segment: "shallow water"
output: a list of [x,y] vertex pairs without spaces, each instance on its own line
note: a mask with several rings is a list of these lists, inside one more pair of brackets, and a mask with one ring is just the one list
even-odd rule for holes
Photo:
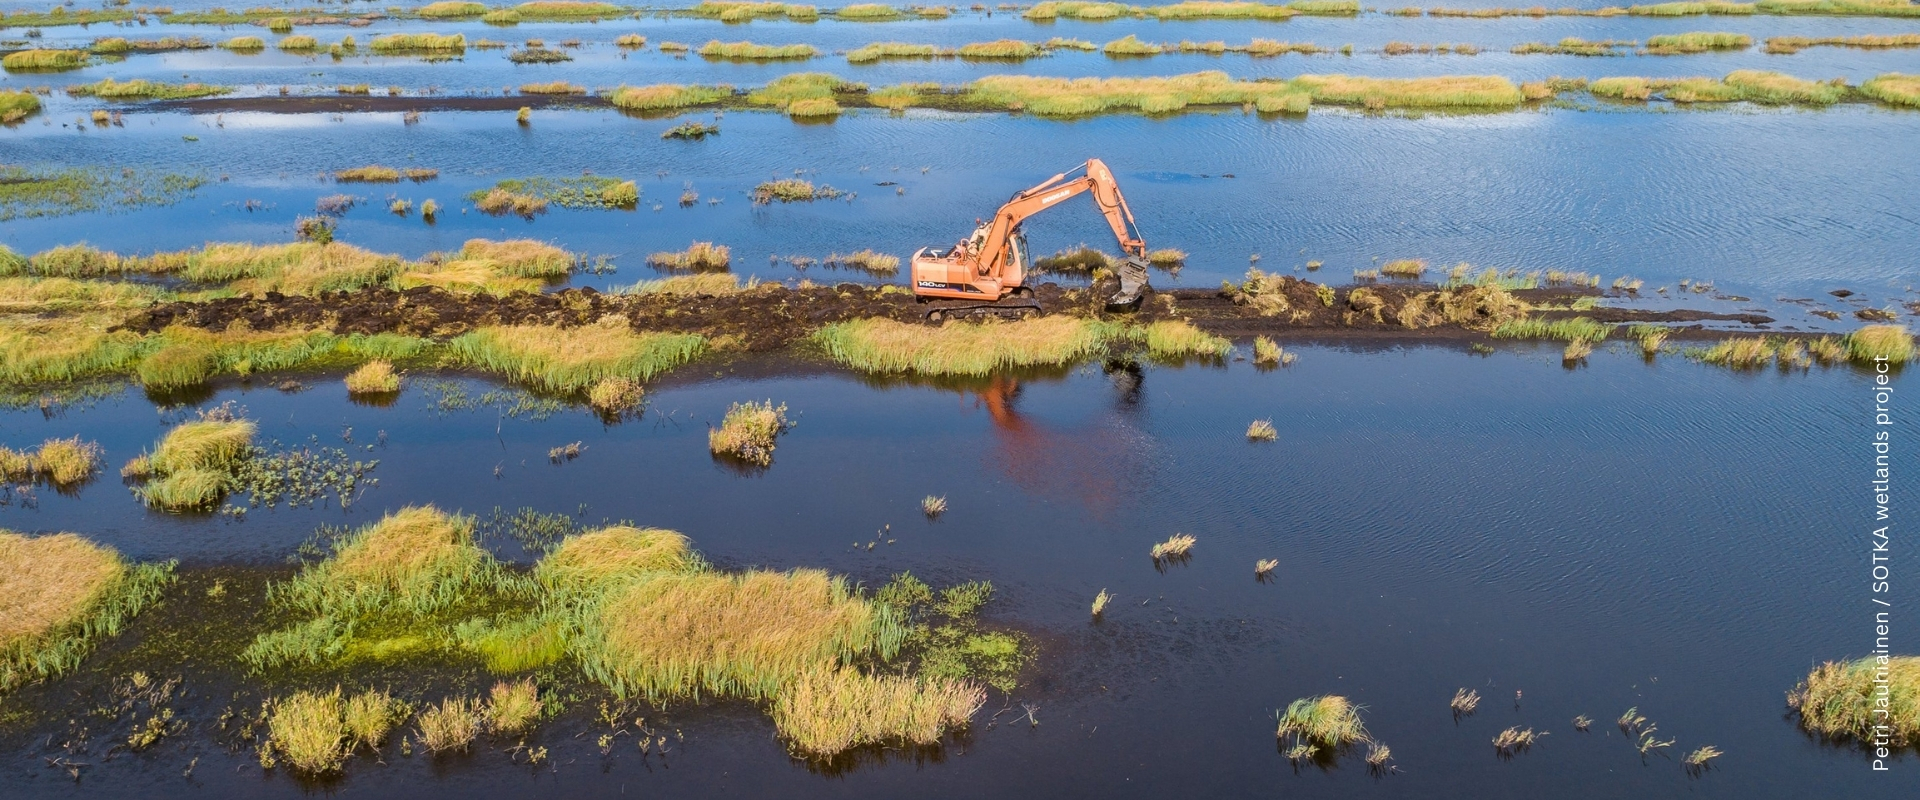
[[[547,785],[598,794],[629,790],[716,796],[757,789],[787,795],[1026,793],[1131,796],[1283,790],[1313,796],[1617,797],[1623,794],[1794,797],[1885,788],[1855,751],[1811,742],[1786,715],[1781,698],[1812,660],[1861,652],[1865,641],[1843,611],[1859,600],[1851,553],[1864,430],[1863,376],[1849,369],[1740,373],[1605,349],[1580,370],[1561,369],[1554,351],[1521,347],[1483,358],[1441,347],[1357,350],[1310,345],[1291,369],[1260,373],[1244,362],[1106,374],[1095,366],[998,390],[875,384],[831,371],[676,380],[655,392],[644,418],[610,426],[577,409],[538,422],[485,410],[437,413],[418,385],[385,409],[348,404],[337,381],[317,378],[300,394],[229,386],[204,402],[239,401],[278,439],[375,440],[380,483],[350,509],[253,511],[240,523],[148,512],[105,477],[70,498],[43,492],[35,509],[0,508],[8,528],[81,531],[141,559],[180,557],[190,584],[204,570],[281,563],[318,523],[358,524],[410,502],[478,512],[522,506],[678,528],[721,565],[821,566],[876,585],[902,569],[942,582],[989,578],[998,590],[987,619],[1033,632],[1041,655],[1011,708],[930,764],[881,759],[830,779],[785,761],[767,723],[748,710],[682,708],[669,716],[688,738],[663,770],[630,754],[604,766],[567,719],[537,735],[554,748],[557,773],[509,766],[498,742],[462,759],[357,759],[340,791],[513,796]],[[299,793],[296,783],[204,743],[172,743],[92,769],[77,786],[33,756],[46,750],[11,737],[8,783],[33,796],[127,796],[180,789],[183,761],[202,758],[190,785],[213,793]],[[1272,745],[1272,712],[1293,697],[1338,692],[1366,705],[1369,730],[1392,746],[1402,773],[1374,779],[1353,754],[1335,767],[1292,770]],[[0,433],[9,444],[76,434],[101,441],[115,466],[160,434],[154,410],[135,393],[45,419],[38,411],[8,413]],[[766,473],[745,476],[708,459],[703,433],[732,400],[767,397],[789,404],[797,421]],[[1634,705],[1680,742],[1671,757],[1640,758],[1609,721]],[[1508,724],[1552,731],[1540,746],[1507,762],[1486,742]],[[1193,560],[1156,571],[1146,547],[1177,530],[1199,537]],[[1712,774],[1690,780],[1675,759],[1707,742],[1728,751]],[[1487,696],[1478,714],[1454,721],[1445,702],[1462,685]],[[1249,419],[1271,417],[1278,442],[1250,445],[1240,433]],[[1118,597],[1101,624],[1087,623],[1087,600],[1104,587]],[[946,494],[952,510],[929,524],[916,506],[925,493]],[[587,446],[579,460],[554,466],[545,449],[577,439]],[[1281,561],[1272,583],[1251,580],[1257,558]],[[1567,722],[1581,712],[1600,720],[1584,735]],[[1039,727],[1028,726],[1018,703],[1037,703]],[[895,543],[865,549],[882,525]],[[989,413],[989,391],[1013,412]]]

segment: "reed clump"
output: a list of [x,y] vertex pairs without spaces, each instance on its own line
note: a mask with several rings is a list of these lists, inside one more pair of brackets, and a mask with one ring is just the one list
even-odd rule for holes
[[1150,356],[1167,360],[1179,360],[1191,357],[1223,359],[1233,349],[1230,340],[1201,330],[1183,320],[1163,320],[1148,324],[1137,333]]
[[1154,561],[1173,560],[1182,559],[1188,557],[1197,540],[1194,536],[1182,533],[1176,533],[1164,541],[1153,545],[1150,549],[1150,556]]
[[543,711],[537,687],[532,679],[524,678],[516,681],[498,681],[490,689],[489,700],[485,708],[486,728],[495,734],[517,735],[528,731]]
[[554,81],[546,83],[530,83],[521,85],[518,90],[523,94],[563,95],[582,95],[587,93],[587,89],[582,86],[565,81]]
[[621,291],[632,294],[657,294],[691,296],[707,295],[716,296],[731,294],[750,288],[757,284],[742,285],[738,276],[722,272],[706,272],[684,275],[678,275],[656,280],[642,281]]
[[1920,740],[1920,656],[1865,657],[1851,662],[1826,662],[1815,668],[1787,694],[1788,707],[1797,713],[1803,728],[1834,739],[1852,738],[1864,743],[1882,742],[1898,747]]
[[382,691],[369,690],[347,697],[337,687],[329,692],[298,692],[272,702],[267,713],[267,736],[263,746],[298,771],[315,776],[338,772],[357,747],[377,748],[396,724],[407,716],[410,710],[405,703]]
[[391,363],[385,360],[375,360],[368,362],[349,373],[344,380],[347,389],[350,394],[367,395],[395,394],[400,388],[400,377],[395,371]]
[[418,52],[439,53],[464,51],[466,44],[465,34],[446,35],[427,33],[397,33],[373,37],[370,48],[377,53],[395,53]]
[[71,86],[66,91],[73,96],[90,96],[106,99],[158,99],[162,100],[185,99],[215,96],[231,93],[233,88],[195,82],[191,83],[175,84],[138,79],[123,81],[107,78],[94,83]]
[[570,20],[619,17],[628,13],[623,7],[611,3],[582,0],[534,0],[516,5],[512,10],[524,20]]
[[1863,49],[1920,48],[1920,34],[1898,34],[1894,35],[1873,35],[1816,37],[1788,36],[1768,37],[1764,43],[1764,51],[1770,54],[1793,54],[1812,47],[1849,47]]
[[786,417],[786,404],[776,406],[769,400],[761,403],[748,402],[732,404],[719,426],[709,430],[709,450],[716,456],[724,456],[763,467],[771,465],[777,437],[792,426]]
[[76,436],[65,439],[53,438],[44,441],[34,452],[18,451],[0,446],[0,481],[17,483],[39,481],[63,488],[76,486],[91,478],[98,470],[104,451],[97,443],[84,441]]
[[73,670],[101,639],[117,635],[126,622],[156,601],[163,587],[172,580],[173,563],[138,565],[129,563],[113,549],[94,543],[70,532],[30,537],[0,529],[0,693]]
[[717,103],[733,94],[731,86],[710,86],[667,84],[657,84],[638,87],[623,86],[616,89],[609,95],[609,99],[616,107],[638,111],[670,110]]
[[1719,80],[1704,77],[1655,79],[1621,76],[1594,80],[1587,89],[1597,97],[1634,101],[1645,101],[1656,96],[1677,103],[1734,102],[1739,101],[1776,105],[1803,105],[1824,106],[1839,102],[1848,96],[1849,89],[1843,84],[1808,81],[1774,72],[1751,70],[1738,70]]
[[694,15],[719,19],[725,22],[744,22],[763,17],[784,17],[798,21],[810,21],[818,18],[818,8],[812,5],[771,2],[737,2],[706,0],[689,9]]
[[825,262],[829,266],[852,269],[875,275],[891,275],[897,272],[899,264],[899,257],[867,249],[863,249],[847,254],[834,253],[829,255]]
[[1277,432],[1270,418],[1261,420],[1256,420],[1249,424],[1246,433],[1247,440],[1256,442],[1273,441],[1277,439]]
[[1280,738],[1293,737],[1298,741],[1332,749],[1371,740],[1361,719],[1361,708],[1343,696],[1323,695],[1295,700],[1280,715],[1276,736]]
[[466,0],[439,0],[416,9],[415,13],[421,17],[431,19],[473,17],[484,15],[490,10],[485,4]]
[[90,57],[86,50],[50,49],[28,49],[10,53],[0,58],[0,67],[8,71],[40,72],[73,70],[86,66]]
[[730,249],[724,245],[716,245],[710,242],[694,241],[686,250],[674,252],[655,252],[648,257],[648,264],[658,269],[680,272],[725,272],[730,265]]
[[932,45],[912,44],[896,42],[870,43],[869,44],[847,52],[846,57],[850,63],[870,63],[890,59],[926,59],[948,54],[950,52]]
[[611,376],[595,383],[588,391],[588,401],[590,406],[603,414],[616,415],[638,407],[644,396],[643,384],[639,380],[623,376]]
[[706,339],[698,334],[640,333],[633,331],[625,318],[615,315],[591,325],[564,328],[538,325],[490,326],[462,335],[448,343],[449,356],[462,365],[500,374],[545,391],[571,393],[583,391],[605,378],[619,376],[645,381],[696,358],[706,349]]
[[204,509],[211,506],[238,485],[238,472],[252,455],[257,425],[249,420],[212,417],[182,423],[163,436],[151,451],[136,458],[123,468],[122,475],[146,480],[136,491],[148,505],[170,510]]
[[1541,339],[1556,339],[1564,341],[1585,340],[1593,343],[1605,339],[1610,331],[1610,327],[1587,317],[1577,317],[1548,320],[1532,317],[1522,317],[1499,325],[1492,330],[1491,335],[1496,338]]
[[235,52],[257,52],[265,49],[265,43],[262,38],[251,36],[239,36],[230,38],[221,44],[221,48]]
[[[1044,55],[1049,51],[1066,45],[1056,45],[1052,42],[1040,45],[1020,40],[1002,39],[988,42],[977,42],[965,44],[957,49],[956,54],[962,59],[991,60],[1023,60]],[[1092,45],[1088,44],[1086,49],[1091,49]]]
[[1889,324],[1865,326],[1847,335],[1842,342],[1848,358],[1859,364],[1871,366],[1883,361],[1897,367],[1916,359],[1915,338],[1904,325]]
[[784,75],[771,81],[762,87],[747,93],[746,100],[749,104],[772,107],[785,111],[795,102],[810,100],[833,100],[836,92],[864,88],[862,84],[850,83],[828,73],[809,72]]
[[853,4],[842,7],[833,12],[836,18],[859,21],[868,21],[892,19],[901,16],[901,12],[889,5],[868,3],[866,4]]
[[863,319],[831,324],[816,332],[813,338],[834,360],[866,372],[982,376],[1007,368],[1064,364],[1101,352],[1124,333],[1118,325],[1059,315],[1015,321],[951,322],[935,328],[883,319]]
[[758,60],[801,60],[813,58],[819,53],[813,46],[805,44],[775,45],[763,45],[745,41],[726,43],[712,39],[697,51],[703,57],[713,59]]
[[864,674],[854,669],[814,670],[803,674],[780,693],[770,709],[776,728],[798,754],[814,757],[831,756],[859,746],[893,743],[924,746],[937,744],[948,730],[965,727],[986,699],[984,688],[971,681],[932,677],[905,677]]
[[420,713],[417,720],[419,741],[431,752],[437,753],[466,750],[480,732],[484,719],[484,711],[479,704],[465,697],[447,697],[438,705],[429,707]]
[[0,124],[10,124],[18,122],[41,110],[41,101],[33,93],[24,91],[0,90]]
[[948,502],[944,496],[927,495],[923,500],[921,506],[924,515],[931,519],[937,518],[947,510]]
[[1647,52],[1658,55],[1679,54],[1690,54],[1721,50],[1743,50],[1752,46],[1752,37],[1748,35],[1722,32],[1691,32],[1680,34],[1654,35],[1646,40]]
[[751,192],[753,204],[762,205],[776,201],[784,203],[805,202],[840,197],[843,193],[833,187],[824,185],[816,185],[809,181],[801,179],[781,179],[759,183]]
[[276,44],[279,50],[291,52],[311,52],[319,49],[319,42],[315,37],[307,35],[291,35],[281,38]]
[[1509,755],[1530,748],[1546,732],[1538,732],[1530,728],[1515,727],[1506,728],[1491,741],[1498,754]]
[[1106,55],[1114,57],[1130,57],[1158,55],[1165,49],[1159,45],[1140,41],[1132,33],[1121,39],[1112,41],[1103,46],[1102,51]]

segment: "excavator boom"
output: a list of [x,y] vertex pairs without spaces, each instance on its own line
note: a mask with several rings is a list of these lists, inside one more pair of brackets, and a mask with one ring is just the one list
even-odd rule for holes
[[1120,269],[1121,291],[1108,301],[1111,308],[1130,308],[1137,304],[1140,291],[1146,287],[1145,244],[1139,233],[1134,217],[1109,168],[1100,159],[1090,159],[1082,165],[1014,195],[987,221],[981,223],[970,237],[945,250],[921,249],[912,259],[913,287],[918,298],[968,300],[982,305],[996,303],[1010,296],[1031,296],[1025,285],[1025,272],[1030,266],[1020,226],[1027,218],[1073,197],[1087,192],[1106,219],[1124,255]]

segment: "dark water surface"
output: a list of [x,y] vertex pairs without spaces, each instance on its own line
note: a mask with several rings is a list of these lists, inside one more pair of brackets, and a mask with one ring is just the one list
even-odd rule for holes
[[[998,590],[987,621],[1030,631],[1040,654],[1021,689],[991,701],[970,734],[929,762],[894,753],[829,777],[787,760],[768,723],[751,709],[679,707],[667,716],[686,737],[664,763],[621,748],[603,762],[579,718],[554,721],[534,737],[554,749],[552,770],[510,766],[500,741],[457,759],[359,757],[329,793],[511,797],[538,791],[716,796],[1247,795],[1460,797],[1837,796],[1911,786],[1912,753],[1899,755],[1894,774],[1870,774],[1859,751],[1810,741],[1786,714],[1782,696],[1814,661],[1864,653],[1865,377],[1848,369],[1741,373],[1603,348],[1584,369],[1562,370],[1555,351],[1522,347],[1479,359],[1445,347],[1361,350],[1305,346],[1293,368],[1262,374],[1246,364],[1147,368],[1138,379],[1088,366],[1061,377],[970,389],[874,384],[828,370],[704,378],[698,365],[654,393],[644,418],[610,426],[577,409],[537,421],[489,410],[434,412],[420,383],[387,409],[348,404],[337,381],[316,376],[302,394],[229,386],[205,402],[239,401],[278,439],[375,442],[380,483],[350,509],[253,511],[241,523],[150,513],[105,477],[70,498],[44,492],[36,509],[0,508],[0,524],[26,531],[77,530],[141,559],[181,557],[187,585],[237,564],[279,565],[318,523],[360,524],[410,502],[475,512],[527,506],[678,529],[721,565],[822,566],[874,585],[902,569],[942,582],[989,578]],[[92,768],[78,785],[40,763],[45,726],[10,735],[4,793],[22,796],[299,795],[301,784],[206,743],[213,722],[197,718],[193,733]],[[1365,705],[1369,730],[1393,747],[1400,773],[1370,777],[1356,753],[1331,766],[1291,768],[1273,744],[1273,712],[1292,698],[1340,692]],[[164,429],[151,405],[134,393],[45,419],[38,411],[6,414],[0,436],[10,446],[74,433],[103,443],[111,466],[133,456]],[[731,401],[769,397],[788,404],[799,425],[782,440],[771,471],[746,476],[710,461],[703,435]],[[1640,757],[1610,721],[1634,705],[1678,741],[1671,756]],[[1156,571],[1146,548],[1177,530],[1199,537],[1192,562]],[[1497,758],[1488,740],[1509,724],[1552,732],[1512,761]],[[1676,759],[1704,743],[1727,751],[1711,774],[1690,779]],[[1446,701],[1459,686],[1486,696],[1478,714],[1455,721]],[[1249,420],[1272,417],[1279,441],[1250,445],[1241,434]],[[946,494],[952,511],[929,524],[916,505],[925,494]],[[1087,603],[1103,587],[1118,597],[1101,624],[1088,623]],[[578,460],[555,467],[545,450],[578,439],[588,448]],[[1280,560],[1271,584],[1251,579],[1257,558]],[[886,524],[895,544],[863,547]],[[1589,733],[1572,730],[1576,713],[1597,719]]]

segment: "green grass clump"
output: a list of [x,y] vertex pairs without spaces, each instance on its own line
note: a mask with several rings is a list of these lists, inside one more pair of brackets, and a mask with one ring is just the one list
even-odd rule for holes
[[105,99],[172,100],[216,96],[231,93],[233,88],[199,83],[172,84],[139,79],[122,82],[107,78],[94,83],[71,86],[65,91],[74,96],[92,96]]
[[523,20],[569,20],[599,18],[613,18],[623,16],[627,13],[621,6],[603,2],[588,2],[580,0],[536,0],[515,5],[512,10]]
[[1775,72],[1739,69],[1720,80],[1702,77],[1684,78],[1647,78],[1619,76],[1595,80],[1587,87],[1594,96],[1629,101],[1644,101],[1656,96],[1678,103],[1745,101],[1764,104],[1826,106],[1846,99],[1850,90],[1843,83],[1807,81]]
[[713,59],[758,60],[801,60],[813,58],[818,52],[813,46],[805,44],[775,45],[763,45],[745,41],[730,43],[724,43],[718,40],[711,40],[697,51],[703,57]]
[[792,101],[786,105],[786,112],[793,118],[811,118],[830,117],[839,114],[841,109],[837,102],[831,98],[806,98]]
[[903,15],[899,10],[887,5],[867,3],[869,4],[855,4],[842,7],[833,12],[837,18],[856,21],[890,20]]
[[117,54],[129,52],[133,49],[133,43],[123,37],[104,37],[94,40],[88,47],[89,52],[97,54]]
[[1088,20],[1107,20],[1131,15],[1132,9],[1124,4],[1104,2],[1080,2],[1076,0],[1063,1],[1049,0],[1031,6],[1023,12],[1023,17],[1030,20],[1040,21],[1061,18]]
[[774,2],[738,2],[706,0],[692,7],[689,12],[698,16],[720,19],[725,22],[744,22],[759,18],[785,17],[797,21],[812,21],[818,18],[817,6]]
[[732,95],[732,88],[728,86],[711,86],[660,84],[640,87],[622,86],[612,92],[609,98],[616,107],[638,111],[669,110],[716,103]]
[[1688,54],[1719,50],[1745,50],[1753,44],[1751,36],[1744,34],[1717,32],[1690,32],[1681,34],[1657,35],[1649,37],[1646,43],[1648,51],[1657,54]]
[[377,749],[390,731],[411,712],[406,704],[383,691],[367,690],[346,698],[337,686],[330,693],[298,692],[271,702],[267,711],[266,749],[277,759],[284,760],[296,771],[315,776],[338,772],[357,747]]
[[1143,56],[1157,55],[1163,52],[1163,47],[1159,45],[1140,41],[1133,34],[1129,34],[1125,37],[1109,42],[1103,46],[1102,51],[1106,55],[1116,57]]
[[[1897,73],[1885,73],[1864,82],[1860,87],[1861,92],[1886,104],[1913,107],[1920,107],[1920,75],[1908,75]],[[0,96],[0,107],[4,107],[4,98]]]
[[607,209],[632,208],[639,200],[639,190],[636,183],[609,176],[586,175],[581,177],[560,179],[538,178],[500,180],[492,189],[480,189],[468,197],[488,213],[497,213],[489,207],[488,197],[497,193],[537,200],[543,206],[548,203],[564,208],[579,209]]
[[1164,360],[1182,360],[1189,357],[1224,358],[1232,349],[1230,340],[1200,330],[1184,320],[1164,320],[1149,324],[1139,331],[1138,335],[1150,356]]
[[0,687],[0,693],[72,671],[102,638],[117,635],[126,622],[157,600],[163,588],[173,580],[173,563],[133,565],[112,549],[70,533],[29,537],[0,529],[0,611]]
[[710,452],[716,456],[724,456],[763,467],[770,466],[778,436],[791,426],[786,417],[786,405],[776,406],[769,400],[762,403],[736,403],[731,405],[720,426],[709,430]]
[[462,365],[502,374],[542,390],[570,393],[583,391],[604,378],[619,376],[645,380],[699,357],[706,347],[706,338],[695,334],[635,333],[623,317],[610,317],[594,325],[569,328],[530,325],[485,327],[450,341],[449,352]]
[[[1205,0],[1189,0],[1170,4],[1144,7],[1145,13],[1162,20],[1185,19],[1241,19],[1282,20],[1298,15],[1300,11],[1288,5],[1251,2],[1217,2]],[[1332,4],[1323,3],[1316,7],[1332,7]]]
[[485,13],[481,18],[484,23],[497,26],[508,26],[517,25],[522,19],[520,14],[512,9],[497,9]]
[[222,43],[220,48],[235,52],[257,52],[265,49],[265,43],[262,38],[253,36],[237,36],[229,39]]
[[887,59],[931,58],[946,54],[944,50],[933,45],[924,45],[893,42],[869,44],[848,52],[846,58],[851,63],[870,63]]
[[1491,335],[1496,338],[1539,339],[1598,342],[1606,338],[1610,330],[1609,326],[1587,317],[1578,317],[1547,320],[1531,317],[1523,317],[1502,323],[1492,330]]
[[1738,70],[1728,74],[1724,79],[1725,83],[1739,91],[1742,99],[1752,102],[1767,104],[1792,104],[1827,105],[1844,100],[1848,92],[1844,83],[1839,84],[1801,80],[1777,72],[1754,70]]
[[482,3],[463,0],[440,0],[418,8],[415,12],[420,17],[431,19],[471,17],[485,15],[490,9]]
[[310,52],[319,49],[319,43],[315,37],[307,35],[292,35],[281,38],[276,44],[278,49],[290,52]]
[[936,328],[881,319],[852,320],[823,327],[812,337],[834,360],[866,372],[982,376],[1007,368],[1066,364],[1104,351],[1108,344],[1123,335],[1118,325],[1059,315],[1010,322],[952,322]]
[[1916,359],[1915,339],[1903,324],[1866,325],[1848,334],[1842,341],[1848,357],[1856,363],[1870,366],[1883,361],[1896,367]]
[[765,86],[747,93],[747,102],[755,105],[770,106],[786,111],[791,103],[802,100],[832,100],[835,91],[863,88],[860,84],[850,83],[830,74],[822,73],[793,73],[776,78]]
[[1787,696],[1788,706],[1798,713],[1803,728],[1836,739],[1853,738],[1862,743],[1904,747],[1920,739],[1920,656],[1896,656],[1883,659],[1870,657],[1848,662],[1826,662],[1812,670]]
[[1920,17],[1920,6],[1901,0],[1759,0],[1755,5],[1759,11],[1770,14],[1783,15],[1855,16]]
[[1310,94],[1314,103],[1362,106],[1368,108],[1505,108],[1517,106],[1523,99],[1520,89],[1502,76],[1449,76],[1395,79],[1337,75],[1302,75],[1290,82],[1292,86]]
[[[838,198],[842,193],[830,186],[813,184],[812,182],[800,179],[779,179],[760,183],[750,193],[754,205],[763,205],[776,201],[784,203],[806,202]],[[796,103],[815,102],[811,100],[803,100]],[[802,115],[791,111],[797,116]]]
[[466,46],[466,37],[462,34],[447,35],[427,33],[415,34],[391,34],[374,37],[371,43],[372,50],[377,53],[422,52],[462,52]]
[[0,90],[0,124],[10,124],[18,122],[41,110],[41,101],[33,93],[22,91]]
[[0,58],[0,67],[8,71],[26,71],[31,72],[72,70],[87,66],[89,54],[82,50],[50,49],[29,49],[11,53]]
[[[1022,60],[1046,55],[1049,50],[1055,47],[1050,43],[1044,46],[1020,40],[1003,39],[987,42],[975,42],[962,45],[956,52],[958,56],[965,59],[988,60]],[[1092,45],[1088,43],[1087,49],[1092,49]]]
[[1278,737],[1294,736],[1298,739],[1331,749],[1371,740],[1360,718],[1361,707],[1342,696],[1326,695],[1295,700],[1281,713],[1277,733]]
[[253,455],[253,438],[258,430],[256,424],[249,420],[209,418],[183,423],[168,432],[151,451],[136,458],[123,468],[122,475],[146,480],[136,491],[148,505],[171,511],[209,508],[238,485],[238,472]]
[[1706,15],[1750,15],[1755,13],[1757,9],[1754,3],[1719,2],[1715,0],[1706,2],[1673,2],[1630,6],[1627,13],[1637,16],[1683,16]]

